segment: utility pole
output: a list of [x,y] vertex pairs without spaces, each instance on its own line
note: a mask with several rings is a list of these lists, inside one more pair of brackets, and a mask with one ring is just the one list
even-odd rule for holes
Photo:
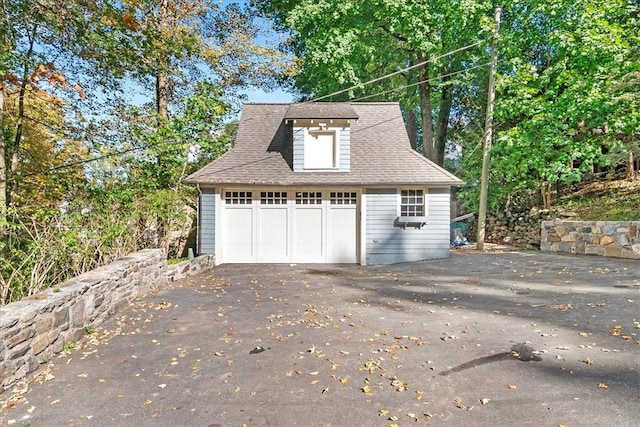
[[477,244],[477,250],[484,251],[488,190],[488,185],[490,158],[490,154],[492,142],[492,134],[493,110],[495,98],[495,76],[497,68],[497,51],[498,37],[500,22],[501,8],[496,8],[495,13],[495,25],[493,37],[491,56],[491,67],[489,75],[487,108],[486,112],[483,148],[483,154],[479,210],[478,217]]

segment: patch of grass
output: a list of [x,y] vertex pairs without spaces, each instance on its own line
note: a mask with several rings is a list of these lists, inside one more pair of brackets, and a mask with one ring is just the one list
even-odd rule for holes
[[556,202],[553,208],[575,212],[580,220],[591,221],[621,221],[640,220],[640,181],[633,182],[621,181],[602,182],[589,184]]
[[63,349],[65,352],[69,352],[73,350],[75,347],[76,346],[74,342],[72,341],[70,341],[65,343]]
[[173,258],[167,259],[167,263],[168,265],[172,265],[177,264],[183,261],[185,261],[189,258],[184,257],[186,258]]

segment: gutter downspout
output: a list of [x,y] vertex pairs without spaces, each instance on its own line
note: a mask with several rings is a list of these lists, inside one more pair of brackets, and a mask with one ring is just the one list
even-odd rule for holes
[[196,187],[198,192],[198,200],[196,206],[196,215],[197,219],[196,230],[196,256],[200,256],[200,245],[201,219],[200,214],[201,216],[201,200],[202,192],[199,183],[196,183]]

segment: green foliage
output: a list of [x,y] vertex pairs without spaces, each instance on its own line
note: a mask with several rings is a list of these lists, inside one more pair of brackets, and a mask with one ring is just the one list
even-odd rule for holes
[[145,247],[164,247],[169,256],[176,256],[176,248],[170,245],[170,232],[181,229],[194,220],[185,208],[185,199],[181,194],[169,189],[138,192],[126,187],[92,190],[90,198],[65,205],[62,210],[40,209],[36,208],[28,213],[11,210],[3,230],[3,237],[0,241],[0,252],[6,255],[0,257],[0,303],[5,304],[36,293]]
[[[331,96],[328,100],[336,101],[365,99],[371,101],[400,101],[414,143],[421,135],[424,154],[442,165],[452,112],[461,107],[466,93],[455,88],[468,88],[469,77],[462,72],[466,68],[480,67],[488,61],[488,53],[481,47],[467,49],[455,55],[447,55],[452,51],[477,43],[491,34],[491,2],[480,0],[456,1],[403,2],[390,0],[360,1],[345,1],[329,0],[296,2],[295,1],[257,1],[260,8],[275,19],[277,25],[291,33],[290,46],[301,64],[300,72],[294,78],[295,85],[305,96],[320,97],[354,86],[349,92]],[[374,85],[360,86],[365,82],[428,60],[428,65],[397,74]]]
[[[621,85],[639,68],[633,52],[638,40],[637,23],[634,31],[633,15],[624,0],[608,2],[539,1],[525,2],[512,1],[506,4],[500,39],[499,57],[500,61],[495,110],[497,136],[492,153],[490,191],[490,207],[496,208],[515,195],[529,197],[539,191],[541,184],[569,184],[578,181],[596,165],[609,163],[602,157],[603,147],[616,157],[614,163],[627,157],[628,150],[638,138],[637,106],[632,100],[637,99],[638,85],[632,84]],[[472,207],[477,199],[475,185],[480,167],[478,152],[473,159],[465,158],[465,178],[471,185],[462,192]],[[469,141],[464,144],[468,152],[475,141]],[[612,150],[617,146],[626,150]]]

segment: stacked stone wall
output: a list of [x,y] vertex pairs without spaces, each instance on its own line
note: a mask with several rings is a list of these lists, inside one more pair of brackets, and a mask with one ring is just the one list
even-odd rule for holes
[[[529,209],[513,209],[488,214],[486,219],[485,236],[485,241],[491,243],[506,244],[517,248],[528,249],[539,249],[540,245],[540,225],[542,221],[550,219],[554,213],[546,209],[543,210],[535,208]],[[477,218],[475,217],[469,220],[470,230],[467,234],[467,238],[471,241],[475,241],[477,233]]]
[[0,307],[0,394],[5,389],[63,351],[66,344],[80,340],[87,329],[97,327],[123,306],[142,295],[169,282],[200,273],[212,268],[214,264],[214,255],[206,255],[168,267],[163,249],[147,249],[135,253],[107,265],[83,274],[41,293],[7,305]]
[[540,250],[545,251],[596,255],[632,259],[640,259],[640,221],[613,221],[607,222],[593,221],[543,221],[541,228],[541,241]]

